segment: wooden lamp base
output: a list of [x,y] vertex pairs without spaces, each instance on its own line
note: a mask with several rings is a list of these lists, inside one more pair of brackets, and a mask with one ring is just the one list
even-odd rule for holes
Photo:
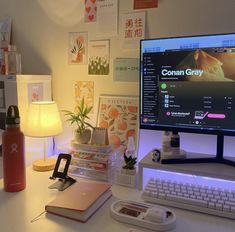
[[45,171],[49,171],[54,169],[56,161],[54,158],[46,158],[48,159],[43,160],[45,159],[42,159],[34,161],[32,165],[33,169],[33,170],[37,171],[41,171],[41,172]]

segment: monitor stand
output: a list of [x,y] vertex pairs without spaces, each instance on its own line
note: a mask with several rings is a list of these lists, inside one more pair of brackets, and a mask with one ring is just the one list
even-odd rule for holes
[[217,134],[217,142],[216,151],[216,155],[215,157],[191,158],[188,157],[180,159],[180,158],[161,159],[161,163],[164,164],[173,164],[192,163],[220,163],[227,164],[233,166],[235,166],[235,161],[230,160],[226,159],[223,157],[224,143],[224,135],[219,134],[218,136]]

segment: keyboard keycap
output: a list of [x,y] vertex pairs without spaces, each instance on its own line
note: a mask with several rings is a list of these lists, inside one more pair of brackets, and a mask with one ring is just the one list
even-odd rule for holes
[[165,194],[161,193],[158,194],[159,199],[165,199]]
[[216,206],[217,211],[218,210],[222,210],[223,206],[222,208],[222,204],[217,203]]
[[208,203],[208,208],[215,209],[215,203],[211,202]]
[[223,206],[223,211],[225,211],[229,212],[230,210],[230,206],[226,205]]
[[202,200],[194,199],[192,199],[184,197],[177,196],[169,194],[166,195],[166,200],[170,200],[180,202],[187,204],[194,205],[202,206],[203,207],[207,207],[207,202]]
[[231,207],[231,212],[235,213],[235,207]]

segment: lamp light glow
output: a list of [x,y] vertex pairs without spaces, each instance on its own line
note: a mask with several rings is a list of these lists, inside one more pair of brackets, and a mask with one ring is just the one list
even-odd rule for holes
[[58,108],[56,103],[52,101],[40,101],[38,102],[32,102],[29,107],[28,110],[26,123],[25,130],[24,132],[26,136],[35,137],[43,137],[45,138],[44,143],[44,159],[42,160],[38,160],[33,162],[33,169],[39,171],[46,171],[51,170],[54,168],[55,164],[55,159],[49,158],[48,160],[46,157],[46,138],[51,136],[55,136],[61,133],[62,131],[62,125]]

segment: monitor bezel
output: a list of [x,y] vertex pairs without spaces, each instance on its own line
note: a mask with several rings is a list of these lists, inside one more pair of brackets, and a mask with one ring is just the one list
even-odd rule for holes
[[[140,81],[139,88],[139,97],[140,95],[139,102],[139,115],[140,113],[139,121],[139,125],[140,129],[154,130],[163,131],[170,131],[185,132],[190,133],[205,134],[218,135],[235,136],[235,128],[234,130],[222,129],[204,128],[200,127],[194,128],[193,127],[169,125],[169,126],[164,125],[160,124],[148,125],[142,124],[141,105],[142,98],[141,100],[142,92],[141,93],[142,80],[142,74],[141,76],[142,68],[142,43],[146,41],[151,41],[155,40],[157,41],[159,40],[176,39],[190,38],[205,37],[219,36],[234,35],[235,38],[235,32],[230,32],[228,33],[221,33],[211,34],[191,35],[185,35],[168,37],[164,37],[145,39],[141,39],[140,42],[140,57],[139,66],[140,64],[139,73],[139,77]],[[235,46],[231,46],[231,47],[235,47]]]

